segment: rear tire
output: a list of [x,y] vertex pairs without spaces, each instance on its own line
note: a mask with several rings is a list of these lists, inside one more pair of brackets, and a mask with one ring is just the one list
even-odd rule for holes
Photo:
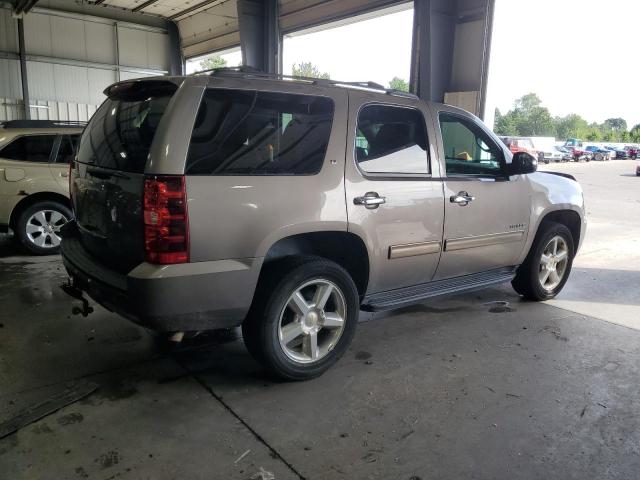
[[359,296],[355,285],[347,271],[334,262],[318,257],[289,257],[266,266],[261,276],[252,307],[242,327],[245,345],[253,357],[280,379],[297,381],[310,379],[319,376],[332,366],[346,351],[354,337],[359,311]]
[[562,290],[570,274],[575,250],[573,238],[568,228],[564,225],[553,222],[546,222],[541,225],[527,258],[518,269],[512,285],[516,292],[530,300],[541,301],[552,299]]
[[72,213],[70,209],[61,203],[54,201],[38,202],[28,207],[20,214],[16,223],[16,235],[24,247],[32,254],[39,255],[58,254],[60,246],[60,240],[59,231],[62,226],[72,218]]

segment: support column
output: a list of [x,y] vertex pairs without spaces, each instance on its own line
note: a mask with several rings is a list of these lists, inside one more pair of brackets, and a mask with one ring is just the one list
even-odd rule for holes
[[172,21],[167,21],[167,29],[169,41],[169,75],[183,75],[185,70],[184,65],[184,60],[182,55],[181,40],[179,29],[176,23]]
[[237,5],[243,65],[250,66],[268,73],[277,73],[280,68],[280,47],[281,41],[278,23],[278,0],[238,0]]
[[449,103],[466,109],[479,116],[483,116],[484,112],[494,0],[459,0],[455,2],[447,0],[414,0],[414,20],[410,86],[413,93],[426,100]]
[[26,54],[23,19],[17,19],[19,49],[19,56],[21,76],[22,91],[25,119],[30,120],[31,118],[27,71]]

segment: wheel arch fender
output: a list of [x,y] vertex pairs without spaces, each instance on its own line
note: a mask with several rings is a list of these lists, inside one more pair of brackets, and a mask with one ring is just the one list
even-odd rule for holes
[[322,257],[332,261],[344,268],[351,276],[361,297],[366,293],[369,277],[369,255],[365,243],[361,237],[345,230],[330,230],[305,231],[282,236],[271,242],[262,255],[264,259],[261,270],[271,263],[289,256],[301,256],[306,255]]
[[574,255],[576,254],[584,238],[586,226],[582,209],[575,205],[571,204],[557,204],[549,206],[536,216],[536,222],[532,223],[524,250],[522,261],[529,253],[541,229],[542,225],[549,222],[555,222],[565,225],[570,231],[572,235],[574,243]]
[[23,197],[12,209],[9,220],[9,225],[15,232],[16,225],[21,214],[24,210],[39,202],[52,201],[57,202],[72,210],[71,202],[69,198],[59,193],[47,191],[48,192],[39,192]]

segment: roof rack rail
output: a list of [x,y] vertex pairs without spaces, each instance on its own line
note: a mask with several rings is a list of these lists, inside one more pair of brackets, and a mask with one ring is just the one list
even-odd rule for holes
[[12,120],[8,121],[0,122],[0,127],[7,129],[14,128],[77,128],[86,126],[87,122],[79,121],[49,120]]
[[369,81],[345,81],[279,74],[267,73],[252,67],[246,66],[240,66],[236,67],[222,67],[204,70],[191,75],[206,74],[213,76],[229,76],[245,78],[270,79],[297,81],[309,83],[322,86],[343,87],[352,87],[376,91],[390,95],[414,99],[420,98],[411,93],[395,89],[387,88],[375,82]]

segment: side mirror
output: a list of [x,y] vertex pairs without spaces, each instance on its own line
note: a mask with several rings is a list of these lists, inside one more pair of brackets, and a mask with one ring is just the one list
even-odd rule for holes
[[524,152],[518,152],[513,155],[512,163],[507,165],[508,175],[519,175],[532,173],[536,171],[538,163],[538,159],[528,153]]

